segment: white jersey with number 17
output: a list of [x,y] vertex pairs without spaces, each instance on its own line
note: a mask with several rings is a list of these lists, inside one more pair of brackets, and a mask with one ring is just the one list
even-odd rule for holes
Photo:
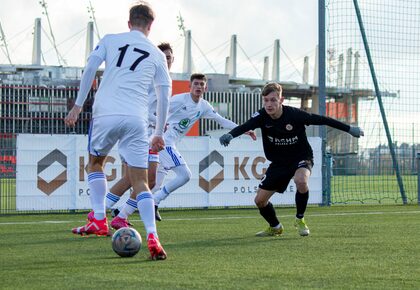
[[117,34],[109,34],[103,37],[91,55],[99,57],[105,61],[105,69],[103,77],[95,97],[93,108],[93,117],[107,116],[112,115],[129,115],[139,117],[147,121],[149,97],[148,92],[149,88],[152,83],[156,86],[167,86],[171,87],[171,80],[168,71],[165,55],[140,31],[133,30],[129,32]]

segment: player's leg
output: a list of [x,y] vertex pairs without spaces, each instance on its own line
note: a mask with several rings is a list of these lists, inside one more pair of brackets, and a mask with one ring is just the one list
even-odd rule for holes
[[296,213],[295,226],[297,228],[298,232],[301,236],[308,236],[310,233],[309,229],[305,222],[304,215],[306,210],[309,197],[309,189],[308,184],[311,171],[313,164],[311,160],[305,160],[299,162],[298,167],[295,173],[294,177],[294,181],[296,185],[297,189],[295,196],[296,209]]
[[[127,170],[127,166],[124,160],[122,164],[123,170],[121,179],[116,182],[111,188],[106,195],[105,202],[106,209],[112,209],[113,206],[119,201],[121,197],[125,192],[131,188],[131,186],[128,175]],[[111,210],[111,216],[113,217],[117,216],[120,210],[118,208],[114,208],[116,209]],[[92,219],[94,215],[94,211],[91,211],[88,215],[88,220],[92,220]]]
[[159,157],[158,152],[157,152],[150,150],[149,151],[149,157],[148,162],[149,160],[148,167],[148,185],[150,189],[153,189],[154,188],[156,184],[156,180],[157,170],[159,163]]
[[160,189],[165,179],[169,172],[169,171],[165,169],[162,165],[163,164],[159,164],[157,168],[156,176],[155,180],[155,184],[153,188],[151,188],[151,192],[154,194]]
[[[111,211],[111,215],[113,218],[111,222],[111,226],[116,230],[123,227],[134,226],[128,221],[128,217],[137,209],[137,205],[136,200],[130,197],[122,207],[113,209]],[[106,197],[106,204],[107,208],[110,208],[116,204],[124,193],[131,188],[131,183],[128,174],[128,167],[124,160],[123,165],[123,175],[121,179],[114,185],[108,193]]]
[[163,248],[160,244],[157,233],[155,218],[154,201],[147,183],[148,173],[148,154],[149,144],[146,129],[146,124],[137,118],[126,118],[126,131],[119,143],[119,148],[120,152],[128,166],[128,174],[133,190],[129,200],[135,200],[139,211],[140,217],[143,222],[147,234],[148,246],[152,259],[157,260],[161,260],[166,259],[166,254]]
[[[159,164],[157,167],[157,169],[154,186],[155,187],[151,188],[151,192],[154,194],[159,191],[162,185],[164,180],[166,177],[168,173],[168,171]],[[158,206],[155,202],[155,218],[157,221],[161,221],[162,219],[158,207]]]
[[161,167],[172,170],[175,173],[176,177],[172,180],[162,186],[159,190],[155,192],[154,197],[156,205],[159,205],[160,202],[168,197],[170,193],[174,191],[185,184],[190,180],[191,176],[191,172],[184,160],[182,156],[175,147],[168,146],[160,152]]
[[123,161],[122,165],[123,171],[121,179],[118,180],[111,188],[108,193],[106,197],[106,204],[107,210],[111,208],[119,201],[121,197],[125,192],[131,188],[131,184],[128,175],[127,168],[127,164]]
[[85,235],[96,234],[94,235],[103,236],[110,235],[106,217],[105,212],[105,204],[104,200],[107,189],[107,184],[105,175],[103,171],[103,167],[106,156],[98,156],[89,155],[88,178],[88,183],[90,194],[89,196],[91,203],[93,215],[86,225],[71,229],[74,234]]
[[147,170],[133,167],[129,167],[129,174],[133,189],[132,198],[136,192],[137,193],[136,197],[137,205],[140,215],[145,227],[147,235],[148,247],[151,255],[151,259],[156,260],[163,260],[167,257],[166,253],[160,243],[158,238],[155,220],[154,200],[150,191],[147,184]]
[[158,169],[157,179],[156,183],[160,185],[167,173],[167,169],[171,170],[176,174],[175,178],[159,188],[154,194],[155,205],[156,207],[155,209],[158,213],[158,207],[160,202],[168,197],[171,193],[185,184],[191,179],[191,172],[184,160],[182,156],[175,147],[171,146],[167,146],[164,150],[160,151],[159,155],[160,161],[160,165]]
[[257,191],[257,194],[254,200],[259,210],[261,216],[266,220],[269,225],[269,227],[265,230],[257,233],[256,235],[261,237],[266,236],[277,236],[281,235],[283,231],[283,227],[277,218],[275,210],[272,203],[269,200],[275,191],[271,190],[267,190],[259,188]]
[[172,168],[171,169],[176,175],[176,177],[170,181],[165,184],[161,189],[154,194],[154,197],[156,205],[159,205],[160,202],[168,197],[172,192],[186,184],[191,178],[191,172],[189,168],[186,164],[182,164]]
[[107,155],[119,138],[117,125],[116,127],[114,117],[103,117],[101,118],[92,120],[89,132],[89,138],[88,147],[89,153],[88,176],[88,180],[92,209],[94,213],[93,219],[89,221],[87,225],[72,229],[72,233],[84,235],[84,234],[109,235],[109,233],[105,210],[105,196],[108,191],[106,177],[104,171],[104,163]]
[[259,232],[255,235],[262,237],[267,236],[278,236],[282,234],[284,229],[283,226],[278,219],[273,204],[269,201],[272,195],[276,192],[284,192],[293,174],[290,169],[272,163],[267,170],[259,185],[256,196],[254,201],[258,208],[261,216],[266,220],[269,226],[266,230]]
[[[128,217],[137,210],[137,206],[136,197],[133,193],[127,201],[124,206],[119,209],[114,209],[111,213],[114,218],[111,223],[111,225],[114,229],[118,229],[122,227],[126,227],[127,225],[132,226],[132,224],[128,221]],[[148,169],[148,181],[149,189],[154,187],[156,178],[156,170],[159,164],[159,157],[158,153],[151,150],[149,150]],[[113,186],[107,196],[107,205],[112,203],[108,202],[108,197],[112,191],[112,193],[116,192],[120,197],[127,190],[131,187],[131,183],[128,176],[128,168],[126,163],[124,162],[125,173],[122,178]],[[155,207],[155,214],[156,220],[160,221],[161,219],[160,214]]]
[[[148,183],[149,187],[153,193],[159,189],[159,188],[155,188],[156,186],[157,170],[159,163],[159,157],[158,152],[152,151],[154,150],[149,149],[149,157],[148,178]],[[158,205],[155,205],[155,218],[157,221],[161,221],[162,219],[158,209]],[[160,180],[160,182],[159,187],[163,181],[164,180]]]

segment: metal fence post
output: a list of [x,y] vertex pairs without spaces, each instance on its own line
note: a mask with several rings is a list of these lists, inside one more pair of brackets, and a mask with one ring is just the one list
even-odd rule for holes
[[417,183],[418,199],[418,205],[420,205],[420,152],[418,152],[417,155]]
[[331,206],[331,187],[332,169],[333,169],[332,166],[333,158],[331,153],[327,153],[325,154],[326,166],[326,174],[325,187],[325,191],[326,195],[324,203],[325,203],[325,201],[327,206]]

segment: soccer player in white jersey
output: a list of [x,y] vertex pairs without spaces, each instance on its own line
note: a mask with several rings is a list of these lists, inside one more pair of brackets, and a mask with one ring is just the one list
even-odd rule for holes
[[[137,209],[137,205],[135,193],[133,191],[130,197],[121,209],[115,209],[111,212],[115,216],[110,225],[115,229],[123,227],[131,226],[127,218]],[[125,169],[125,172],[120,180],[116,183],[114,185],[106,195],[106,206],[108,209],[113,207],[120,199],[120,198],[125,192],[131,188],[131,184]],[[148,126],[148,133],[149,137],[153,136],[156,126],[156,118],[157,98],[153,84],[149,89],[149,103]],[[150,189],[154,188],[156,177],[156,172],[159,161],[159,157],[158,152],[151,149],[149,149],[148,180],[148,184]],[[165,55],[168,69],[169,71],[174,61],[173,50],[170,44],[165,42],[158,45],[158,47]],[[93,217],[94,212],[92,210],[87,216],[90,221]],[[126,167],[125,161],[122,166]]]
[[82,77],[79,91],[75,105],[66,117],[64,122],[69,126],[74,126],[77,120],[98,68],[105,61],[105,68],[103,79],[95,96],[89,136],[88,148],[89,152],[88,181],[94,218],[85,225],[72,229],[73,233],[83,235],[109,235],[105,209],[105,196],[107,192],[107,183],[104,171],[104,162],[107,155],[114,145],[118,142],[118,149],[121,156],[127,164],[130,181],[136,196],[137,205],[146,230],[148,247],[153,260],[164,260],[167,256],[159,241],[156,228],[153,198],[147,183],[147,175],[149,140],[147,133],[148,119],[148,90],[151,84],[155,86],[157,98],[157,115],[155,135],[152,139],[151,144],[153,150],[158,151],[164,148],[163,132],[166,121],[169,97],[171,93],[171,82],[164,54],[146,38],[149,34],[154,17],[154,12],[146,3],[135,4],[130,10],[128,24],[130,32],[105,35],[90,56]]
[[[165,145],[165,149],[159,152],[160,163],[158,169],[155,188],[151,190],[154,192],[156,218],[161,219],[160,215],[158,211],[158,206],[161,201],[168,197],[170,193],[187,183],[191,177],[191,172],[181,155],[176,148],[176,144],[189,130],[197,120],[204,118],[214,120],[224,128],[231,129],[237,127],[237,124],[219,115],[213,108],[210,103],[202,98],[207,89],[207,77],[203,74],[192,74],[190,78],[190,92],[175,95],[170,99],[169,112],[167,123],[167,129],[164,134]],[[164,178],[171,169],[176,174],[175,178],[167,183],[161,188]],[[256,140],[255,132],[249,130],[246,134],[250,135],[252,139]]]

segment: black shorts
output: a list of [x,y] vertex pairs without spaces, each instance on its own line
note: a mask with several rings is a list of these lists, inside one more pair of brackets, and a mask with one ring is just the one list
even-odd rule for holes
[[282,193],[286,190],[288,185],[290,181],[293,177],[297,169],[302,168],[306,168],[311,171],[314,163],[312,159],[310,160],[304,160],[291,164],[271,163],[268,168],[264,176],[263,176],[259,185],[259,188],[270,191],[274,191]]

